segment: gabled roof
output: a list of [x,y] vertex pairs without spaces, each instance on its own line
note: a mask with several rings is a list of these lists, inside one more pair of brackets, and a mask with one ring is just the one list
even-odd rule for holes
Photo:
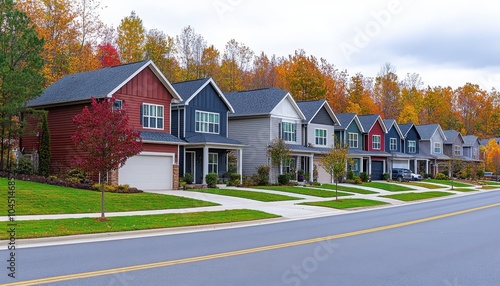
[[90,100],[92,97],[97,98],[103,98],[110,97],[139,73],[149,67],[155,74],[164,86],[177,101],[182,99],[165,77],[152,61],[148,60],[134,63],[105,68],[97,70],[67,75],[45,89],[41,95],[27,103],[27,107],[36,107],[61,104],[82,102]]
[[480,140],[481,145],[486,146],[490,140],[495,140],[497,143],[498,144],[500,145],[500,138],[487,138],[489,139],[484,139]]
[[177,105],[189,105],[190,101],[209,84],[214,88],[218,95],[232,113],[234,113],[234,109],[229,102],[212,78],[205,78],[201,79],[193,80],[188,81],[173,83],[172,85],[182,99],[184,101]]
[[339,121],[340,126],[335,129],[340,130],[346,130],[354,120],[358,127],[363,134],[364,130],[363,127],[361,124],[358,117],[355,113],[343,113],[341,114],[336,114],[337,118]]
[[425,125],[416,125],[416,128],[421,138],[421,140],[431,140],[432,136],[437,132],[439,132],[444,140],[446,140],[446,137],[443,132],[439,124],[429,124]]
[[401,131],[405,138],[406,138],[406,137],[408,133],[411,129],[411,128],[415,126],[413,123],[409,123],[405,124],[398,124],[399,127]]
[[401,139],[405,137],[395,119],[384,119],[383,122],[387,130],[387,133],[393,126],[399,135]]
[[477,136],[473,135],[466,135],[468,136],[463,136],[464,144],[465,147],[473,147],[475,144],[476,142],[479,146],[480,144],[480,142]]
[[464,143],[463,137],[462,136],[458,131],[454,130],[445,130],[443,132],[446,138],[447,139],[443,142],[446,144],[453,144],[457,138],[457,137]]
[[369,133],[377,121],[378,121],[381,126],[384,133],[387,133],[387,129],[382,119],[379,114],[376,114],[372,115],[366,115],[358,116],[359,120],[361,123],[363,127],[365,133]]
[[324,106],[331,118],[335,124],[335,125],[339,125],[339,121],[326,100],[315,100],[311,101],[305,101],[297,102],[297,104],[302,112],[304,114],[306,123],[310,123],[314,118],[317,114],[323,107]]
[[301,119],[305,119],[304,115],[293,99],[289,92],[279,88],[263,88],[265,89],[260,89],[245,91],[225,93],[225,95],[228,100],[234,109],[234,113],[229,115],[231,117],[257,115],[270,115],[277,105],[278,106],[283,100],[290,100],[290,102],[299,115]]

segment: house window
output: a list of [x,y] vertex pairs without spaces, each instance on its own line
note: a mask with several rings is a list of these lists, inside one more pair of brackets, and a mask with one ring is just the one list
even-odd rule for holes
[[208,168],[208,172],[211,173],[218,173],[218,154],[216,153],[209,153]]
[[348,143],[350,148],[358,148],[358,134],[356,133],[349,133],[348,136]]
[[296,127],[295,123],[289,122],[282,122],[282,137],[284,141],[292,142],[296,142]]
[[397,138],[390,138],[390,150],[392,151],[397,150]]
[[461,154],[460,146],[454,146],[454,155],[456,156],[460,156]]
[[380,149],[381,147],[381,136],[379,135],[373,135],[372,138],[372,149]]
[[116,99],[115,100],[113,103],[113,109],[116,110],[121,110],[122,108],[122,100]]
[[325,129],[315,129],[315,144],[317,145],[326,146],[327,144],[327,130]]
[[217,113],[206,112],[200,111],[196,111],[195,118],[195,130],[196,132],[207,133],[219,134],[220,118],[219,114]]
[[416,153],[416,141],[413,140],[409,140],[408,143],[408,152],[411,153]]
[[441,154],[441,143],[437,142],[435,142],[434,145],[434,153],[437,154]]
[[351,166],[350,165],[350,169],[354,172],[360,171],[359,170],[359,161],[356,159],[354,159]]
[[164,107],[161,105],[148,104],[144,103],[142,106],[142,110],[143,112],[142,117],[143,127],[145,128],[158,129],[162,129],[164,128],[163,124],[164,120]]

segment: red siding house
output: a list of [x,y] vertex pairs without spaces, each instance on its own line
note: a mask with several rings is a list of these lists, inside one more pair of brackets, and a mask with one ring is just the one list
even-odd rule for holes
[[[28,102],[27,106],[36,109],[47,110],[51,144],[51,172],[55,174],[61,174],[74,167],[74,158],[77,153],[71,138],[75,131],[75,126],[72,121],[73,117],[82,111],[84,107],[90,105],[91,98],[116,98],[115,105],[118,108],[126,108],[130,123],[134,129],[140,131],[143,144],[143,150],[139,155],[129,158],[124,166],[110,176],[112,183],[125,184],[143,189],[176,189],[178,185],[178,147],[185,142],[170,134],[170,119],[171,103],[181,101],[180,97],[168,81],[151,60],[134,63],[66,76],[47,88],[39,97]],[[39,146],[35,124],[20,141],[23,153],[37,153]]]
[[367,151],[367,155],[364,159],[367,163],[368,167],[366,171],[370,175],[372,180],[379,180],[383,179],[383,173],[387,172],[387,158],[391,155],[385,151],[385,134],[387,133],[387,129],[380,115],[365,115],[363,116],[358,116],[360,122],[364,131],[363,150]]

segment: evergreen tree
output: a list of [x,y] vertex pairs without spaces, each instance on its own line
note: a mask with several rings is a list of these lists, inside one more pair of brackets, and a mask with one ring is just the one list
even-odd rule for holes
[[50,148],[50,136],[47,118],[47,113],[43,113],[42,118],[42,129],[40,134],[41,138],[39,157],[39,163],[38,174],[42,176],[48,177],[50,173],[50,161],[51,157]]

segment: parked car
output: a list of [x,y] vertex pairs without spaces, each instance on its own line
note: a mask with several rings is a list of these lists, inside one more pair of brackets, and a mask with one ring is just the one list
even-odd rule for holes
[[410,170],[402,168],[393,168],[392,171],[392,179],[400,182],[403,181],[408,181],[412,180],[412,175]]
[[496,175],[492,172],[484,172],[484,179],[487,180],[500,180],[500,177]]
[[412,181],[420,181],[422,180],[422,176],[419,174],[411,173]]

